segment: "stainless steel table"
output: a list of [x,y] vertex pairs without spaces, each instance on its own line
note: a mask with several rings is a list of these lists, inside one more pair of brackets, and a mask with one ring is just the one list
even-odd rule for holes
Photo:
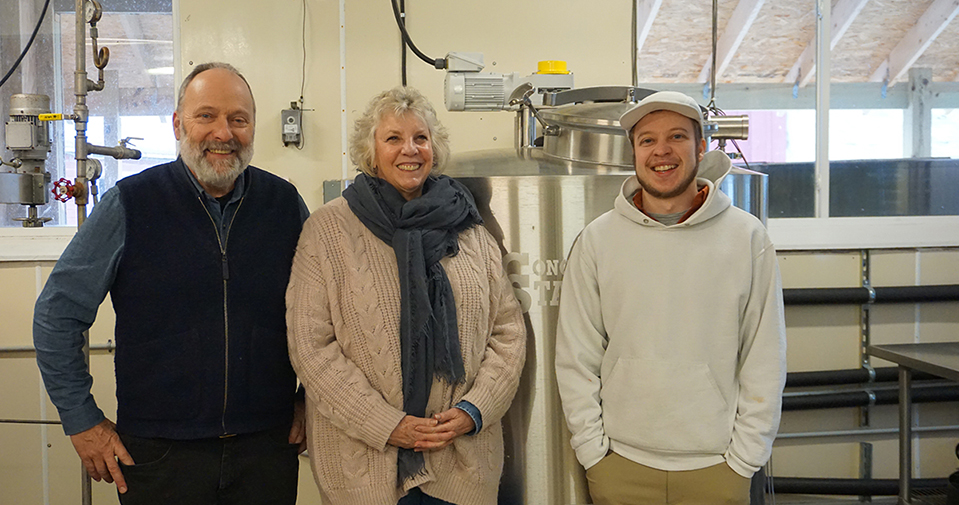
[[911,440],[912,405],[910,388],[912,371],[920,371],[959,382],[959,342],[951,343],[928,343],[883,345],[869,346],[867,351],[870,355],[896,363],[899,367],[899,422],[900,482],[899,505],[911,504],[910,487],[912,461]]

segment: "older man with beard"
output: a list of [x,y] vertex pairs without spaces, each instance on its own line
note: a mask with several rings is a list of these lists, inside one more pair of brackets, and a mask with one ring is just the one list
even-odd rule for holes
[[706,152],[701,107],[691,98],[675,91],[653,93],[621,116],[620,123],[632,141],[636,176],[626,179],[612,209],[589,224],[572,247],[563,280],[556,348],[556,372],[562,402],[576,456],[586,470],[590,493],[595,505],[658,504],[749,504],[750,477],[767,462],[778,426],[785,375],[785,335],[782,294],[776,252],[761,221],[734,206],[718,186],[731,167],[730,159],[720,151]]
[[[284,297],[297,240],[308,211],[293,185],[248,164],[252,157],[256,107],[249,84],[235,68],[222,62],[198,65],[182,83],[172,124],[180,144],[180,158],[124,179],[106,193],[57,262],[37,302],[34,317],[34,339],[40,371],[49,394],[85,468],[93,479],[116,483],[122,504],[295,504],[299,453],[305,445],[302,398],[297,399],[296,380],[287,353]],[[93,322],[106,293],[110,293],[115,312],[117,424],[106,418],[91,394],[92,378],[84,363],[82,334]]]

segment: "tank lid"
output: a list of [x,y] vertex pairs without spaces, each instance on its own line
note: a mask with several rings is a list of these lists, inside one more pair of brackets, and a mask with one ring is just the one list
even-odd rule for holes
[[566,105],[552,109],[543,108],[539,111],[542,117],[549,123],[576,128],[578,126],[611,130],[609,133],[626,135],[619,125],[619,117],[633,104],[623,103],[583,103]]
[[567,160],[625,167],[631,166],[633,157],[632,147],[625,133],[619,125],[619,118],[631,105],[619,102],[589,102],[562,106],[552,109],[541,109],[540,114],[548,125],[553,126],[553,132],[544,135],[543,152],[548,156]]

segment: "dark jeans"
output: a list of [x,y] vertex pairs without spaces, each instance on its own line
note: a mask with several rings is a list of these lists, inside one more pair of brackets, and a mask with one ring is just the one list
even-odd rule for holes
[[130,466],[120,464],[121,469],[128,486],[128,492],[119,495],[121,505],[219,505],[295,505],[298,475],[298,446],[288,444],[289,426],[255,433],[219,438],[192,440],[149,439],[120,434],[121,441],[137,464]]
[[455,505],[451,503],[428,495],[424,493],[418,487],[410,490],[408,494],[399,500],[398,505]]

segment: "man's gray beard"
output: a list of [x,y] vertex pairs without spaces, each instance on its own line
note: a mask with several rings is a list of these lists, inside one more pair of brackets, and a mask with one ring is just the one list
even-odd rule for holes
[[[189,136],[184,133],[181,137],[180,146],[180,154],[188,167],[202,184],[219,190],[229,190],[233,185],[235,180],[248,165],[253,156],[254,151],[252,142],[243,148],[235,138],[226,143],[206,141],[198,143],[193,143]],[[210,163],[203,153],[208,149],[230,149],[234,150],[235,155],[232,159]]]

